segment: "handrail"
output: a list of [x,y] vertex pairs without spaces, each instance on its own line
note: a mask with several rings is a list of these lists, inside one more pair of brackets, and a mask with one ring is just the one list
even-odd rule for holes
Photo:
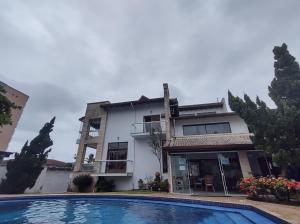
[[95,160],[95,162],[133,162],[133,160]]

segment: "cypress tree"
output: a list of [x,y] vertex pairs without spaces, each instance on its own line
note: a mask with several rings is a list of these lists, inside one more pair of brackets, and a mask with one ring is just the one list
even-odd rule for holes
[[53,129],[55,118],[54,116],[50,122],[45,124],[36,137],[28,145],[28,140],[23,146],[20,153],[15,153],[15,158],[7,162],[7,168],[6,179],[2,180],[0,187],[0,192],[2,193],[11,194],[24,193],[27,188],[32,188],[41,172],[47,160],[48,154],[51,150],[49,147],[53,145],[52,141],[49,134]]
[[232,110],[236,112],[244,119],[248,126],[250,132],[254,134],[252,138],[253,142],[257,149],[263,149],[272,156],[274,162],[281,166],[283,176],[287,176],[287,169],[289,165],[294,167],[300,164],[300,70],[299,65],[293,56],[289,52],[286,44],[282,44],[282,46],[275,46],[273,50],[275,62],[274,64],[275,72],[275,76],[269,87],[269,95],[276,105],[276,109],[271,109],[262,101],[257,97],[254,103],[247,94],[244,94],[244,100],[238,97],[233,96],[230,91],[228,92],[229,104]]

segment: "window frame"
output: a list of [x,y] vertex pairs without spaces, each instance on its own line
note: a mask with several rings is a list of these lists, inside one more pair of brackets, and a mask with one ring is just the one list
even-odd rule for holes
[[[205,126],[209,125],[224,124],[228,124],[229,130],[229,132],[215,133],[218,134],[232,133],[232,131],[231,127],[230,122],[214,122],[212,123],[202,123],[194,124],[182,125],[182,128],[183,136],[200,135],[203,135],[212,134],[214,133],[208,133],[207,131],[207,127]],[[184,127],[195,126],[197,131],[197,133],[195,134],[185,134]],[[204,126],[205,132],[205,134],[202,134],[198,133],[198,126]]]

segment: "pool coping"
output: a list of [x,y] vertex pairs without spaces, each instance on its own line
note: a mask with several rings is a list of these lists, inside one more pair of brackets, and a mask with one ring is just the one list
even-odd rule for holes
[[281,224],[286,224],[290,223],[285,220],[267,212],[260,209],[252,205],[246,204],[232,203],[226,202],[210,201],[198,199],[191,199],[175,197],[167,197],[156,195],[144,195],[114,194],[87,194],[82,193],[78,194],[46,194],[32,195],[34,194],[26,195],[6,195],[0,196],[0,201],[8,201],[24,199],[28,200],[33,199],[68,199],[73,198],[71,199],[82,198],[106,198],[110,199],[119,198],[131,200],[137,199],[140,200],[147,200],[159,201],[183,203],[187,203],[196,205],[213,206],[217,206],[223,208],[229,208],[236,209],[249,210],[258,214],[276,223]]

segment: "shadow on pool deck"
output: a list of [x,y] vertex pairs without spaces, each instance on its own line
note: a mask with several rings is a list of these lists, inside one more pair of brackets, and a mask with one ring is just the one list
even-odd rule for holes
[[228,197],[219,197],[215,196],[211,197],[205,196],[193,196],[185,194],[165,193],[151,193],[147,192],[146,194],[142,194],[138,192],[125,192],[127,193],[121,192],[111,192],[109,193],[75,193],[53,194],[33,194],[11,195],[0,195],[0,198],[14,197],[34,196],[53,195],[96,195],[121,195],[135,197],[133,196],[154,197],[162,197],[167,198],[197,200],[213,202],[227,203],[231,203],[245,205],[250,205],[273,215],[290,223],[295,224],[300,224],[300,207],[298,206],[286,205],[271,203],[257,201],[249,200],[244,197],[240,196]]

